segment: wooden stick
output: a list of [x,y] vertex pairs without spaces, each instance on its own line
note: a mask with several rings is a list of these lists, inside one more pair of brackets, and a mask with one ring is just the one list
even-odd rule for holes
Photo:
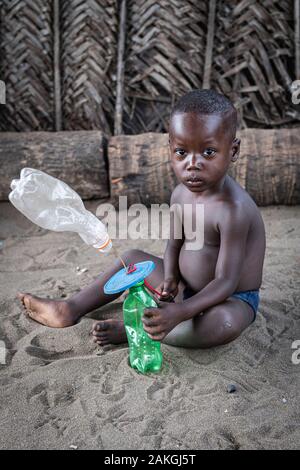
[[300,78],[300,0],[294,0],[294,7],[295,27],[295,73],[296,77],[295,78],[299,80]]
[[61,88],[60,65],[60,34],[59,17],[59,13],[60,9],[59,0],[54,0],[53,5],[53,20],[54,42],[54,95],[55,117],[55,131],[62,131],[62,123],[61,100]]
[[209,15],[208,24],[207,37],[206,46],[205,61],[204,70],[203,83],[202,87],[207,89],[210,88],[211,73],[213,53],[214,41],[215,17],[217,0],[211,0],[209,3]]
[[115,256],[120,259],[121,263],[122,263],[124,268],[125,268],[126,271],[127,269],[127,267],[124,261],[120,255],[119,254],[115,246],[114,245],[113,243],[112,245],[112,249],[114,253]]
[[126,27],[126,0],[122,0],[121,6],[120,17],[120,23],[118,43],[118,52],[117,75],[117,80],[116,103],[115,111],[114,128],[114,135],[118,135],[122,134],[122,117],[123,113],[124,93],[124,53],[125,49]]

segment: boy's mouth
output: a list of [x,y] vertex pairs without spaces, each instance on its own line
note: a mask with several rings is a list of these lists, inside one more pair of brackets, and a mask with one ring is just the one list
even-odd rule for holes
[[203,180],[198,177],[191,177],[191,176],[185,179],[185,183],[190,186],[201,186],[199,185],[203,184]]

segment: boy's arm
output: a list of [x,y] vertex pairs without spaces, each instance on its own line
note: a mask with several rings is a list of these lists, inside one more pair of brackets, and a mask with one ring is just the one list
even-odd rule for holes
[[241,272],[242,265],[245,255],[246,242],[250,226],[250,222],[246,215],[243,207],[240,203],[236,203],[228,207],[223,211],[221,219],[218,225],[220,233],[220,248],[215,271],[215,278],[209,283],[199,292],[189,299],[185,300],[181,305],[183,313],[183,317],[181,321],[186,320],[214,305],[221,303],[235,291],[239,281]]
[[[171,196],[170,203],[171,209],[173,205],[170,215],[170,237],[167,243],[164,255],[164,281],[161,292],[160,300],[166,300],[171,295],[174,297],[177,293],[177,288],[180,278],[180,272],[178,263],[180,250],[184,241],[184,236],[181,217],[176,206],[180,189],[178,185],[174,190]],[[178,228],[181,233],[181,238],[176,238],[176,232],[178,234]]]

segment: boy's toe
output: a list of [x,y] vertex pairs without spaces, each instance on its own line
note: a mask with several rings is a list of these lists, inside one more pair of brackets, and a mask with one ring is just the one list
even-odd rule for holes
[[109,326],[106,322],[102,321],[103,322],[98,322],[94,324],[93,330],[97,332],[101,331],[106,330],[110,327]]
[[25,304],[24,300],[27,294],[22,292],[18,292],[17,295],[18,300],[22,303],[24,307],[26,307]]
[[96,333],[92,336],[94,336],[94,338],[102,340],[100,339],[106,339],[108,338],[107,334],[103,333]]
[[96,341],[99,346],[105,346],[109,344],[110,343],[108,339],[104,340],[97,339],[99,340]]

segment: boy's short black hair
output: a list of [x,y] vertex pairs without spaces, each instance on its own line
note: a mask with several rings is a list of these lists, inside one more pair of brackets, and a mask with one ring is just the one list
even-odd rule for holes
[[230,117],[231,130],[235,137],[237,122],[237,112],[231,101],[223,95],[211,89],[197,89],[187,93],[176,102],[171,111],[170,120],[175,113],[185,113],[210,114],[228,114]]

